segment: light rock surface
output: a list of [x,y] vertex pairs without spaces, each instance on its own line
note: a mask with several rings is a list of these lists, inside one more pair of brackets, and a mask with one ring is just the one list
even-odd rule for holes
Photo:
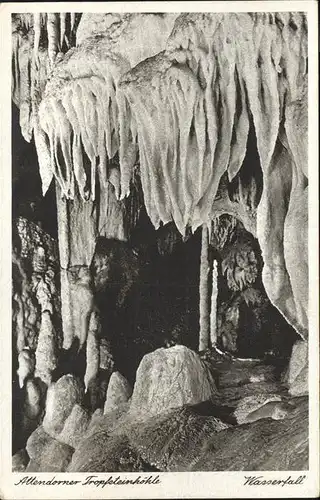
[[53,441],[53,439],[44,429],[41,424],[30,436],[27,441],[26,447],[26,451],[27,451],[30,458],[38,461],[45,447]]
[[40,456],[31,460],[27,468],[28,472],[64,472],[66,469],[71,459],[74,449],[69,446],[54,439],[52,439],[45,447],[42,452]]
[[76,448],[79,442],[85,433],[88,427],[90,419],[90,416],[88,412],[77,403],[73,408],[69,416],[66,420],[62,431],[57,438],[62,442],[74,448]]
[[104,407],[104,414],[115,409],[120,405],[128,401],[132,393],[132,388],[127,380],[120,372],[115,372],[111,375],[108,387],[106,397],[106,401]]
[[12,472],[21,472],[25,471],[29,461],[29,457],[27,452],[26,449],[20,449],[12,458]]
[[25,471],[29,473],[30,472],[39,472],[40,466],[38,462],[33,459],[31,459],[28,464],[25,470]]
[[116,430],[121,434],[125,426],[128,422],[130,426],[130,419],[126,418],[128,413],[129,405],[128,403],[123,403],[114,409],[109,411],[105,414],[99,413],[96,411],[93,415],[86,433],[85,438],[98,432],[102,430],[110,434]]
[[203,440],[200,447],[193,454],[199,456],[184,470],[195,471],[224,471],[233,470],[268,471],[272,470],[295,471],[308,469],[308,424],[308,399],[303,397],[298,399],[295,410],[284,420],[263,419],[252,423],[232,427],[210,436]]
[[172,408],[180,407],[186,404],[195,404],[207,400],[217,392],[213,377],[207,367],[196,353],[181,344],[168,349],[162,348],[144,356],[138,368],[136,379],[129,412],[140,412],[148,414],[159,414],[167,411]]
[[24,414],[30,419],[37,419],[41,412],[41,391],[39,386],[34,379],[28,379],[25,384],[26,394],[25,402],[24,407]]
[[234,413],[237,423],[241,424],[248,421],[248,417],[251,413],[256,411],[263,406],[271,402],[281,402],[281,397],[276,394],[270,394],[260,393],[262,394],[257,394],[243,398],[238,404],[236,409]]
[[130,442],[139,453],[145,462],[163,471],[173,471],[186,470],[187,465],[191,462],[207,438],[229,428],[229,425],[218,418],[211,416],[199,415],[192,406],[186,406],[182,408],[175,409],[165,414],[150,418],[147,422],[139,423],[127,430]]
[[147,468],[134,448],[130,444],[126,435],[109,437],[108,433],[104,431],[100,431],[88,437],[88,439],[84,440],[74,454],[71,462],[68,468],[68,472],[115,472],[145,472],[153,469]]
[[73,376],[69,374],[63,376],[56,382],[49,387],[47,396],[46,409],[43,425],[44,430],[53,437],[58,437],[64,426],[65,421],[70,414],[75,404],[80,404],[84,395],[84,388],[83,383]]
[[300,396],[308,394],[308,343],[304,341],[299,341],[294,344],[288,368],[284,376],[284,381],[288,386],[289,393],[293,396]]

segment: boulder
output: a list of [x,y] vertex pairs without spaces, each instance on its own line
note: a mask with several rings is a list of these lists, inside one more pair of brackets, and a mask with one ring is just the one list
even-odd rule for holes
[[248,421],[248,417],[254,412],[271,402],[281,402],[281,396],[277,394],[259,393],[253,395],[242,398],[237,404],[237,406],[234,412],[234,415],[238,424],[244,423]]
[[83,383],[72,375],[68,374],[63,376],[56,382],[51,385],[48,390],[46,405],[46,411],[43,423],[43,427],[46,432],[54,438],[59,436],[64,426],[66,420],[70,414],[75,404],[81,404],[84,394],[84,388]]
[[31,458],[26,468],[26,472],[65,472],[69,463],[70,463],[74,449],[69,446],[54,439],[52,439],[43,449],[40,455],[35,458]]
[[126,430],[130,443],[145,462],[162,471],[173,471],[188,470],[188,467],[196,457],[204,442],[209,438],[222,431],[227,429],[231,426],[215,416],[198,414],[202,411],[200,404],[198,408],[194,406],[185,406],[157,416],[154,416],[146,421],[137,423]]
[[54,439],[45,447],[41,455],[39,462],[39,468],[38,472],[65,472],[69,463],[70,463],[74,450],[73,448]]
[[293,396],[302,396],[308,394],[308,342],[300,340],[296,342],[293,347],[288,367],[284,375],[283,380],[288,387],[289,394]]
[[44,429],[41,424],[30,436],[27,441],[26,449],[30,458],[35,460],[39,461],[41,455],[45,447],[53,441],[53,439]]
[[213,377],[209,369],[195,352],[182,345],[177,345],[170,348],[161,348],[149,354],[145,355],[140,364],[137,371],[136,379],[129,412],[133,413],[135,412],[145,414],[159,414],[167,411],[172,408],[180,407],[186,404],[196,404],[210,399],[217,391]]
[[66,420],[62,431],[58,437],[59,441],[68,445],[75,448],[84,435],[88,427],[90,420],[90,416],[88,412],[83,408],[80,405],[76,404],[73,408],[70,414]]
[[40,472],[40,466],[38,462],[36,460],[32,459],[31,459],[28,464],[25,470],[25,472]]
[[26,450],[27,449],[20,449],[12,458],[12,472],[21,472],[25,471],[29,461],[29,456]]
[[72,460],[68,468],[68,472],[92,472],[96,473],[103,472],[145,472],[152,469],[148,468],[144,463],[137,452],[131,446],[126,436],[122,435],[109,437],[109,432],[101,431],[92,435],[83,441],[72,457]]
[[109,411],[105,414],[96,412],[93,415],[86,433],[86,437],[94,434],[102,430],[110,434],[120,427],[120,434],[124,429],[124,424],[130,424],[130,418],[129,420],[126,418],[129,407],[129,403],[123,403],[113,409]]
[[307,420],[308,422],[308,398],[295,398],[296,407],[284,420],[275,420],[267,418],[250,423],[231,427],[218,433],[208,436],[202,441],[201,445],[194,453],[195,459],[184,469],[180,467],[180,471],[255,471],[292,471],[309,470],[308,459],[309,438]]
[[117,372],[113,372],[110,378],[107,391],[106,397],[106,401],[104,407],[104,414],[115,409],[120,405],[124,403],[127,403],[132,393],[132,389],[129,383],[125,377],[121,373]]

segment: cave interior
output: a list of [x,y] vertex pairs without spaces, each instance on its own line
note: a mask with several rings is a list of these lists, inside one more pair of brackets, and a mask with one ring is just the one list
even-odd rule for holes
[[[264,420],[263,406],[270,421],[285,419],[291,410],[273,407],[291,397],[307,395],[308,277],[307,60],[307,27],[304,13],[154,14],[13,14],[12,19],[12,278],[13,290],[12,313],[13,454],[24,450],[30,436],[44,430],[51,438],[76,450],[76,444],[61,436],[67,416],[75,409],[88,421],[97,412],[108,412],[108,393],[114,373],[119,375],[125,396],[134,409],[137,399],[156,395],[147,378],[141,393],[139,374],[151,355],[167,357],[183,351],[191,363],[189,398],[178,387],[183,421],[186,402],[202,403],[191,411],[210,421],[217,432],[215,417],[224,415],[217,430],[255,420],[235,420],[249,401],[252,418]],[[59,415],[61,403],[51,402],[61,382],[75,396],[75,404]],[[210,392],[197,385],[199,373],[191,373],[197,366],[204,376]],[[169,361],[164,370],[160,362],[154,369],[172,375]],[[292,418],[307,410],[305,398]],[[161,467],[149,458],[145,467]],[[180,407],[176,401],[170,402],[169,409]],[[44,471],[48,464],[44,461],[37,470]],[[306,428],[299,428],[303,443]],[[307,450],[300,461],[305,466]],[[132,42],[139,32],[139,43]],[[163,410],[155,399],[154,407]]]
[[[112,258],[112,273],[107,282],[102,284],[96,293],[97,303],[102,316],[102,336],[108,343],[115,361],[115,367],[133,383],[138,365],[144,355],[158,348],[181,344],[197,351],[199,332],[199,267],[201,243],[201,228],[183,238],[172,222],[156,230],[151,223],[143,205],[136,226],[131,232],[129,241],[124,243],[110,239],[110,248],[116,248]],[[271,303],[266,294],[261,277],[263,262],[258,241],[235,217],[225,214],[219,217],[217,225],[232,221],[233,225],[228,244],[221,248],[216,244],[212,233],[209,260],[216,259],[219,266],[218,301],[219,331],[218,348],[236,357],[267,360],[283,369],[289,358],[293,344],[300,336]],[[13,218],[23,217],[35,223],[54,238],[58,236],[55,189],[53,182],[44,197],[41,193],[41,181],[37,165],[37,156],[33,141],[29,144],[23,139],[18,122],[18,110],[13,103],[12,108],[13,191],[12,196],[12,210]],[[240,176],[242,185],[248,185],[254,176],[258,187],[254,204],[258,205],[262,190],[262,176],[254,131],[252,126],[248,138],[246,155],[239,173],[228,185],[229,198],[236,197]],[[225,273],[221,272],[222,261],[232,257],[230,253],[241,251],[254,253],[257,267],[251,278],[248,266],[248,281],[240,289],[236,282],[229,284]],[[123,269],[138,266],[139,271],[126,295],[124,303],[119,306],[117,299],[124,282],[128,277]],[[76,358],[72,369],[77,375],[84,376],[85,363]],[[70,370],[70,357],[66,356],[67,370]],[[61,376],[64,368],[60,367],[56,372]]]

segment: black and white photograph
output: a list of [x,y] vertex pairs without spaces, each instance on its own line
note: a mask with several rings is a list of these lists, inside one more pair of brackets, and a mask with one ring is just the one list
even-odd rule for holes
[[[140,2],[141,9],[131,10],[129,2],[112,12],[106,1],[90,11],[90,3],[55,4],[12,4],[10,15],[10,124],[10,237],[9,282],[1,294],[8,297],[11,309],[5,333],[10,346],[3,358],[7,361],[10,397],[6,403],[9,416],[10,456],[8,466],[17,496],[0,495],[4,500],[50,498],[48,487],[62,488],[59,498],[81,498],[72,490],[73,482],[82,497],[109,498],[188,498],[187,483],[203,472],[211,486],[198,492],[204,498],[224,497],[223,483],[215,489],[211,473],[239,472],[248,497],[302,494],[318,457],[311,451],[319,426],[311,432],[311,412],[318,412],[317,387],[310,396],[310,378],[317,385],[316,360],[311,373],[310,353],[319,359],[317,319],[313,312],[319,289],[310,287],[310,254],[318,251],[315,224],[310,222],[309,174],[312,185],[317,151],[310,154],[310,126],[311,98],[309,93],[310,51],[310,9],[316,2],[277,2],[277,9],[255,10],[255,2],[237,2],[243,9],[228,11],[204,8],[201,12],[185,11],[183,2],[173,2],[177,11],[160,7],[162,2]],[[189,473],[186,484],[176,478],[177,493],[163,493],[170,473]],[[133,489],[123,497],[122,485]],[[311,484],[318,488],[318,477]]]

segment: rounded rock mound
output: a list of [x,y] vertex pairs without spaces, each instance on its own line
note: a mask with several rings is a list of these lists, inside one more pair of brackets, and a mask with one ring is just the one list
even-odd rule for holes
[[146,414],[159,414],[167,411],[173,408],[181,407],[187,404],[196,404],[208,400],[217,393],[215,382],[211,373],[206,365],[195,352],[184,346],[177,345],[170,348],[161,348],[144,356],[137,371],[136,380],[131,401],[130,413],[139,412]]

